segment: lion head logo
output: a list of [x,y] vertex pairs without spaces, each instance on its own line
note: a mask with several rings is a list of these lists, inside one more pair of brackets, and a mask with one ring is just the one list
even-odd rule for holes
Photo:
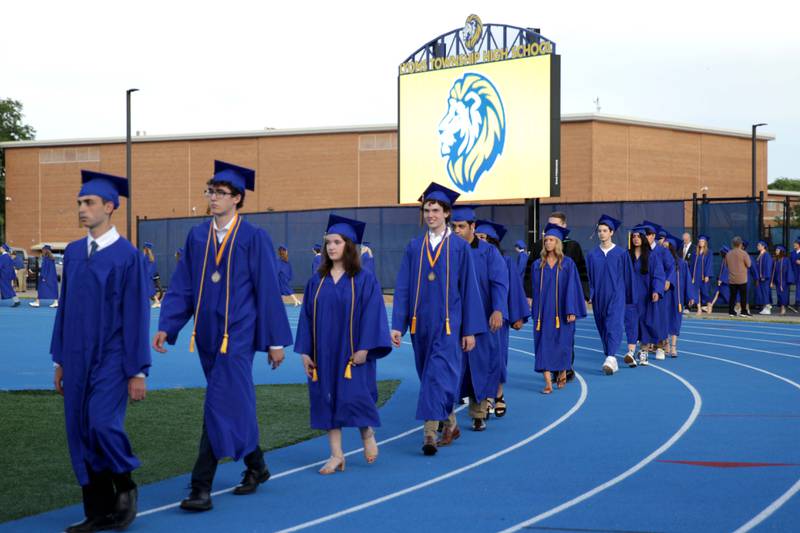
[[475,73],[467,73],[453,83],[449,93],[447,111],[438,126],[442,157],[447,157],[447,171],[453,184],[463,192],[472,192],[483,174],[490,169],[502,152],[505,140],[505,117],[504,108],[500,95],[492,82],[483,75]]

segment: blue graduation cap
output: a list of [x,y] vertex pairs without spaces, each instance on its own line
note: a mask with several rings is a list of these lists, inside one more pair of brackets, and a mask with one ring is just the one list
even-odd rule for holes
[[453,222],[474,221],[476,220],[475,208],[478,206],[472,205],[459,205],[457,206],[453,206],[452,211],[452,215],[451,219]]
[[667,240],[674,250],[678,250],[680,245],[681,239],[674,235],[667,232],[665,238]]
[[600,218],[597,223],[598,226],[602,224],[608,226],[612,231],[616,231],[622,225],[622,221],[614,218],[606,214],[602,214]]
[[708,236],[704,234],[702,234],[698,236],[698,241],[701,240],[705,240],[708,244],[710,241],[710,240]]
[[749,241],[743,239],[742,244],[743,249],[747,249],[748,245],[749,245]]
[[144,248],[148,248],[152,249],[153,247],[153,243],[149,242],[145,242],[144,244]]
[[525,249],[526,248],[526,244],[525,241],[521,240],[517,240],[519,241],[516,241],[515,246],[521,248],[521,249]]
[[84,196],[95,195],[101,197],[102,199],[113,203],[115,209],[119,207],[119,196],[128,197],[129,191],[127,179],[113,175],[87,170],[81,170],[82,187],[79,192],[78,196]]
[[786,252],[786,248],[782,245],[777,245],[775,248],[775,252],[780,251],[785,253]]
[[631,234],[635,234],[646,235],[649,229],[650,233],[655,233],[654,228],[646,224],[641,224],[634,226],[631,230]]
[[289,251],[285,244],[279,244],[278,246],[278,250],[282,250],[281,249]]
[[761,239],[756,243],[759,244],[760,244],[765,247],[768,248],[769,246],[768,242],[765,240]]
[[313,243],[312,249],[316,251],[320,251],[321,249],[321,244],[317,243],[315,243],[314,245]]
[[483,233],[495,239],[500,243],[507,232],[507,228],[501,224],[486,220],[477,220],[475,233]]
[[722,255],[726,255],[729,251],[730,253],[730,248],[726,245],[724,245],[720,248],[719,253]]
[[2,245],[2,249],[3,249],[10,254],[11,250],[7,243],[3,243]]
[[432,182],[426,189],[418,200],[422,202],[436,200],[440,201],[452,206],[460,195],[460,193],[447,188],[434,182]]
[[327,234],[339,234],[357,244],[361,244],[366,224],[365,222],[340,216],[331,213],[328,220]]
[[372,244],[368,241],[363,241],[361,244],[364,246],[369,246]]
[[663,231],[663,227],[659,224],[651,221],[645,220],[644,220],[641,225],[651,228],[653,231],[653,233],[657,234],[662,231]]
[[214,174],[212,178],[213,182],[223,181],[231,183],[234,187],[241,191],[249,190],[254,191],[255,181],[255,171],[250,169],[215,159],[214,164]]
[[800,244],[800,236],[798,236],[794,241],[795,243]]
[[544,236],[553,236],[557,238],[562,241],[567,237],[570,232],[569,228],[564,228],[556,224],[548,223],[545,227]]
[[52,249],[51,245],[47,244],[45,244],[42,248],[42,250],[48,250],[52,251]]

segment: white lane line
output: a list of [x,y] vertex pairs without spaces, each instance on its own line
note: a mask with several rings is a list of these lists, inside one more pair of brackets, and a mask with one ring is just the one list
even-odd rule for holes
[[[689,382],[679,375],[657,365],[653,363],[649,366],[671,376],[679,381],[689,390],[693,397],[694,403],[692,410],[689,416],[677,432],[658,448],[634,466],[608,481],[564,503],[550,509],[525,521],[521,522],[502,531],[501,533],[508,533],[521,530],[574,506],[617,484],[639,471],[672,446],[686,433],[696,420],[702,407],[702,399],[698,391]],[[595,349],[576,345],[576,347],[602,353],[602,350]]]
[[[736,529],[734,533],[743,533],[751,530],[769,517],[782,506],[800,490],[800,479],[798,479],[790,488],[745,524]],[[719,357],[701,354],[693,352],[683,351],[683,353],[703,358],[715,360],[743,367],[767,375],[784,382],[800,390],[800,384],[792,380],[785,377],[763,369],[735,361]]]
[[743,325],[748,328],[752,328],[756,330],[767,332],[780,332],[785,333],[789,331],[794,327],[798,327],[796,323],[782,323],[781,327],[769,325],[768,323],[762,322],[752,321],[752,319],[743,318],[734,320],[716,319],[709,319],[692,320],[690,325],[698,327],[704,327],[699,324],[707,321],[711,323],[708,327],[713,327],[716,325]]
[[[774,337],[787,337],[797,339],[800,335],[800,333],[790,334],[791,333],[774,333],[756,329],[719,327],[719,323],[714,323],[707,327],[703,326],[699,326],[692,324],[688,324],[684,322],[682,325],[682,329],[707,331],[711,330],[720,332],[724,332],[733,334],[744,333],[750,333]],[[798,324],[798,331],[800,332],[800,324]],[[748,323],[743,323],[743,325],[751,325]]]
[[723,335],[707,333],[702,333],[695,331],[682,331],[682,335],[679,336],[679,339],[685,339],[687,335],[695,335],[725,338],[729,340],[746,340],[767,343],[791,346],[800,351],[800,331],[798,331],[798,342],[790,342],[773,340],[769,339],[737,336],[735,338],[731,335]]
[[484,458],[426,481],[343,510],[338,512],[334,513],[281,530],[276,533],[288,533],[312,527],[374,506],[424,488],[453,477],[492,461],[528,444],[544,435],[568,419],[578,411],[585,402],[588,394],[587,384],[581,375],[576,372],[575,377],[580,381],[581,392],[577,401],[564,415],[541,430],[514,444]]
[[724,344],[713,342],[702,341],[690,339],[685,339],[681,338],[682,342],[686,342],[710,345],[719,347],[723,347],[736,349],[749,351],[759,353],[775,355],[790,358],[796,359],[800,359],[800,356],[798,356],[782,353],[765,350],[749,348],[734,345]]
[[[323,465],[328,461],[326,459],[277,473],[271,476],[270,480],[278,479],[308,469]],[[411,429],[388,438],[377,442],[378,446],[380,446],[405,437],[420,431],[424,428],[420,425]],[[173,503],[147,510],[137,513],[137,517],[141,517],[179,507],[180,502]],[[236,487],[229,487],[211,493],[212,497],[224,494],[232,491]],[[360,453],[365,448],[361,447],[343,454],[345,457]],[[460,405],[455,411],[456,413],[468,407],[468,405]]]

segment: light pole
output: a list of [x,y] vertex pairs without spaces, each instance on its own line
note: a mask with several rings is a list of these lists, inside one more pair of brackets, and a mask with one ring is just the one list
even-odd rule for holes
[[132,176],[131,146],[132,142],[131,137],[131,94],[139,89],[133,88],[126,91],[126,176],[128,183],[127,220],[127,237],[132,243],[132,209],[133,199]]
[[768,125],[765,123],[752,124],[752,137],[751,141],[752,149],[752,197],[755,198],[757,193],[756,170],[756,148],[757,144],[756,139],[756,130],[758,127]]

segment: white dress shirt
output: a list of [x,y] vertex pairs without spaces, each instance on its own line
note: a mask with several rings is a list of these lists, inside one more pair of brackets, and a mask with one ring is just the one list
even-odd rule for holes
[[445,227],[445,231],[437,235],[432,231],[428,231],[429,241],[432,248],[436,248],[441,241],[448,235],[452,232],[449,227]]
[[602,247],[602,245],[599,246],[599,247],[606,257],[610,251],[616,247],[616,245],[612,242],[610,247],[606,249]]

